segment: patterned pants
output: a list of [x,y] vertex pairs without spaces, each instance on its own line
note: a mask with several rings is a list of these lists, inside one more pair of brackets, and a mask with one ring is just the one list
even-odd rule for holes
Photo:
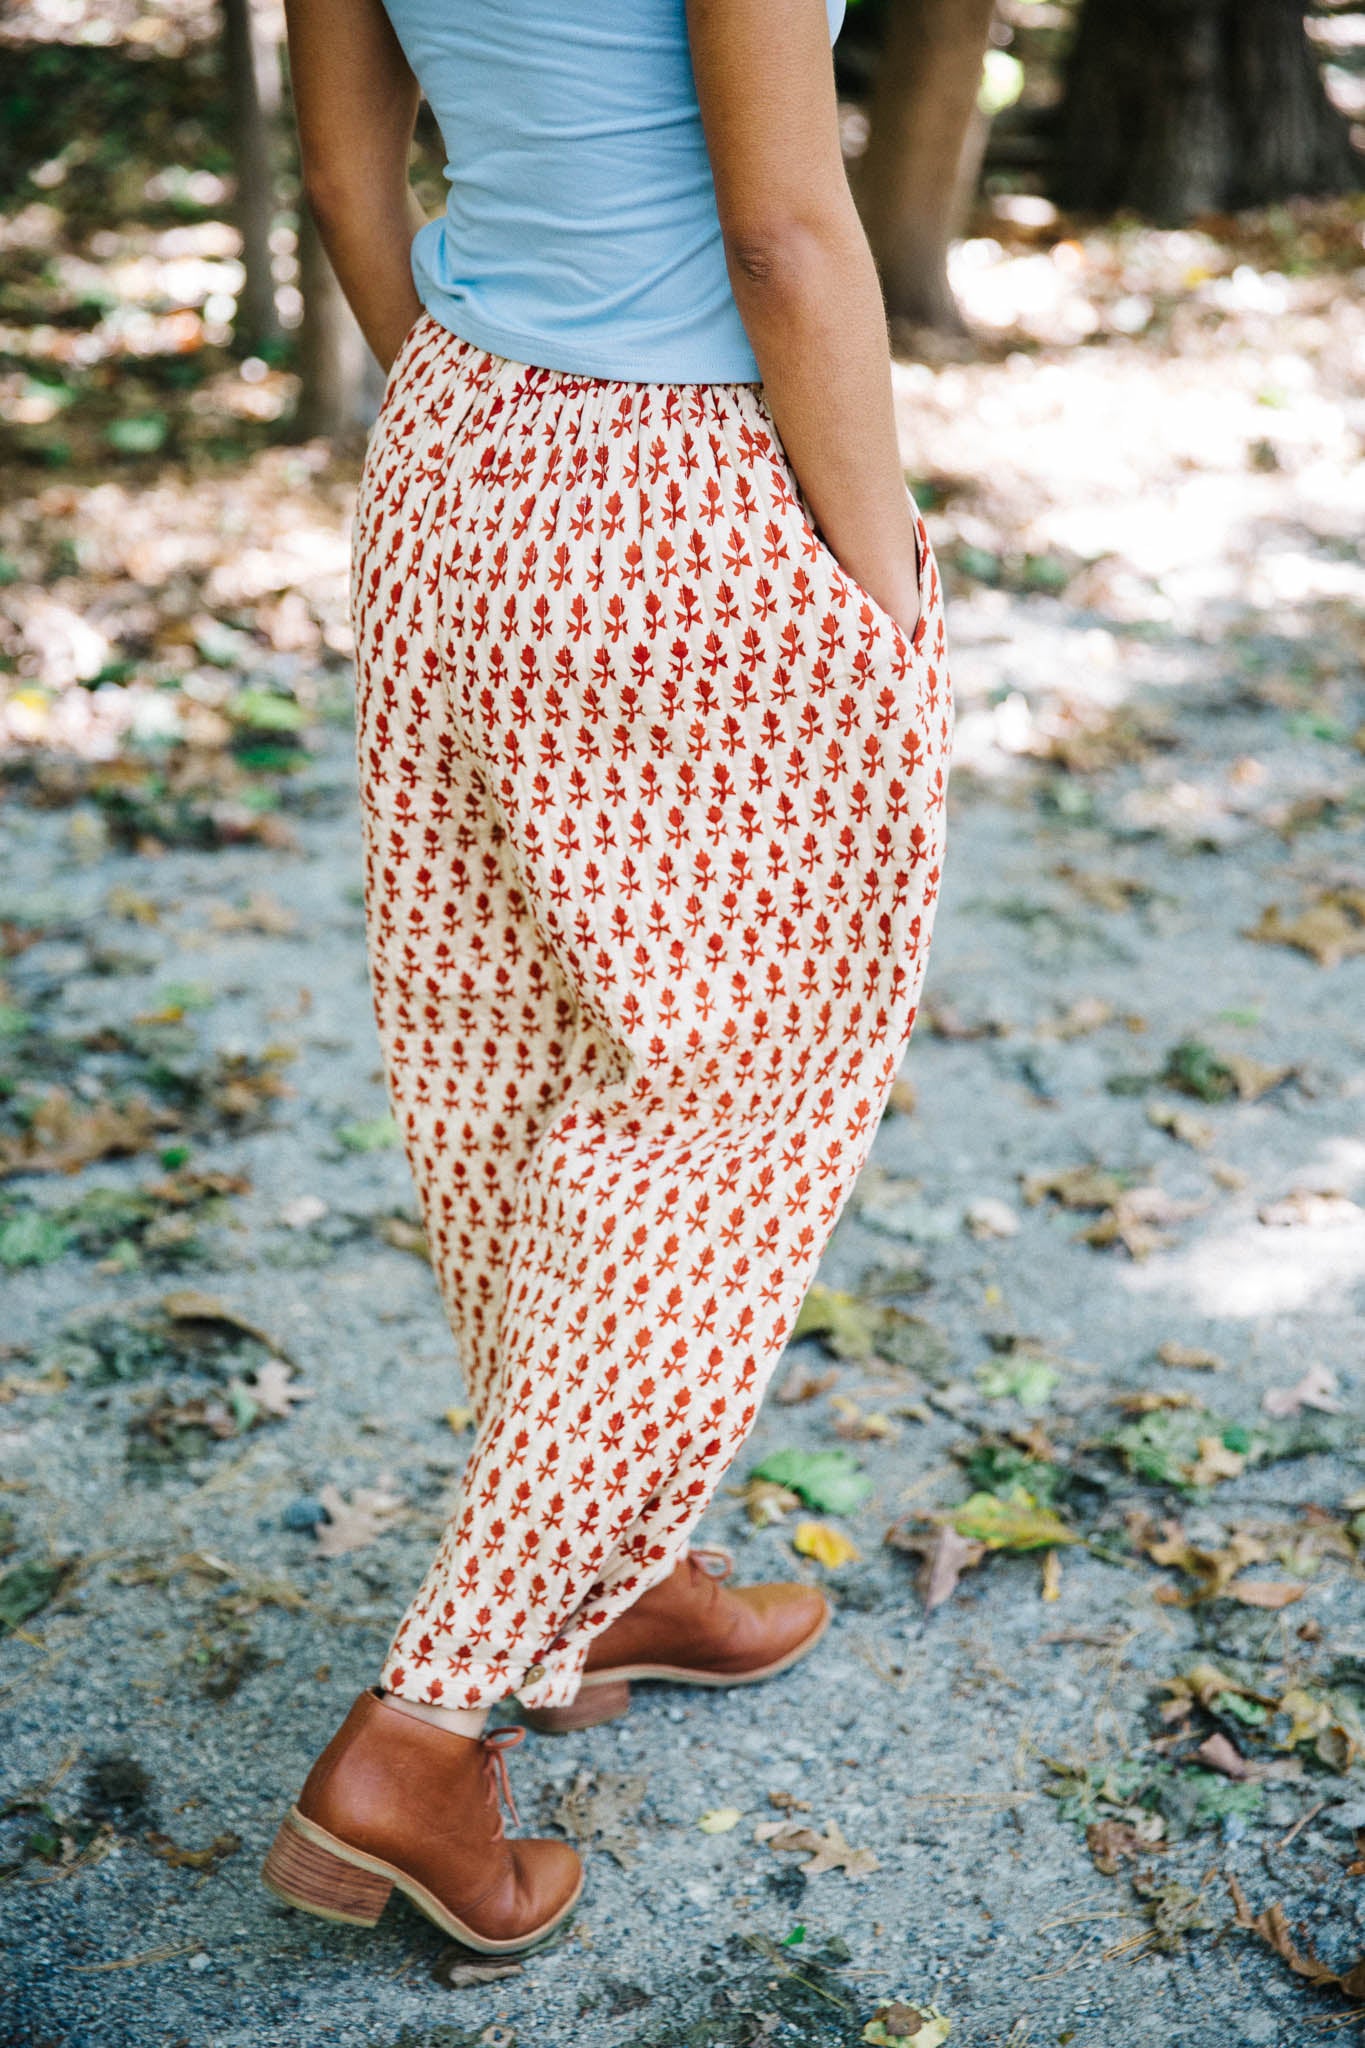
[[819,1257],[866,1154],[914,1019],[940,881],[952,708],[938,567],[917,510],[924,617],[912,640],[844,571],[812,527],[759,386],[620,382],[527,367],[472,346],[423,315],[394,365],[363,473],[353,561],[368,951],[386,1074],[478,1422],[450,1526],[384,1660],[383,1685],[412,1700],[476,1707],[514,1692],[532,1707],[570,1701],[592,1636],[670,1570],[748,1431]]

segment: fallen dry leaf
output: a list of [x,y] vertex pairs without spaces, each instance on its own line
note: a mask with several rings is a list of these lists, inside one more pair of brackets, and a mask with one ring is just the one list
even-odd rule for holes
[[921,1027],[937,1037],[958,1041],[969,1041],[991,1037],[1008,1036],[1009,1024],[990,1017],[972,1021],[966,1020],[953,1004],[931,1001],[920,1006],[919,1017]]
[[474,1427],[477,1418],[475,1409],[470,1405],[456,1404],[443,1411],[443,1419],[455,1435],[461,1435]]
[[1157,1357],[1162,1364],[1172,1369],[1217,1371],[1226,1369],[1225,1360],[1218,1354],[1201,1346],[1188,1346],[1174,1340],[1165,1340],[1158,1346]]
[[287,1420],[291,1417],[294,1403],[313,1398],[314,1389],[297,1385],[293,1379],[293,1367],[284,1359],[272,1356],[265,1361],[245,1384],[245,1390],[263,1413],[275,1419]]
[[479,1955],[460,1944],[452,1944],[441,1952],[432,1968],[432,1978],[445,1988],[455,1989],[472,1988],[479,1985],[520,1975],[523,1967],[519,1962],[506,1958]]
[[869,2048],[900,2048],[900,2044],[907,2044],[907,2048],[943,2048],[952,2031],[952,2022],[937,2004],[924,2004],[903,1998],[881,2004],[859,2038]]
[[1122,1176],[1093,1165],[1067,1167],[1045,1169],[1021,1175],[1023,1198],[1032,1207],[1050,1196],[1066,1208],[1083,1210],[1111,1208],[1126,1190]]
[[1226,1876],[1235,1911],[1237,1926],[1256,1935],[1284,1961],[1294,1973],[1316,1984],[1334,1986],[1353,1999],[1365,2001],[1365,1954],[1343,1971],[1337,1971],[1321,1960],[1306,1942],[1301,1948],[1294,1938],[1282,1905],[1277,1903],[1254,1915],[1241,1885],[1235,1875],[1229,1872]]
[[836,1395],[831,1398],[831,1407],[835,1413],[834,1431],[838,1437],[851,1441],[885,1441],[895,1439],[899,1434],[896,1424],[881,1411],[866,1411],[850,1398]]
[[1268,1389],[1263,1396],[1261,1404],[1263,1411],[1274,1418],[1283,1419],[1297,1414],[1303,1408],[1311,1408],[1319,1412],[1342,1413],[1345,1405],[1336,1398],[1338,1384],[1336,1376],[1330,1368],[1316,1362],[1309,1366],[1298,1382],[1289,1387]]
[[1081,869],[1070,863],[1062,863],[1055,871],[1061,879],[1065,879],[1082,899],[1105,911],[1123,912],[1148,899],[1153,893],[1150,885],[1137,878]]
[[847,1563],[859,1560],[861,1554],[853,1543],[841,1532],[828,1524],[810,1520],[802,1520],[793,1532],[792,1545],[798,1554],[812,1558],[828,1569],[838,1569]]
[[1114,1021],[1115,1013],[1113,1006],[1107,1000],[1092,996],[1078,998],[1056,1017],[1037,1026],[1038,1034],[1067,1041],[1086,1035]]
[[1274,1710],[1282,1704],[1276,1696],[1256,1691],[1232,1678],[1211,1662],[1199,1661],[1178,1677],[1160,1681],[1161,1689],[1171,1695],[1159,1708],[1161,1719],[1168,1724],[1188,1720],[1194,1704],[1212,1710],[1223,1696],[1228,1695]]
[[389,1215],[379,1219],[376,1224],[376,1233],[380,1239],[391,1247],[424,1259],[429,1258],[429,1245],[423,1226],[402,1215]]
[[552,1821],[577,1843],[593,1842],[611,1856],[623,1869],[630,1867],[638,1844],[637,1818],[647,1787],[647,1776],[587,1771],[579,1772],[572,1785],[561,1795],[551,1811]]
[[1209,1768],[1234,1781],[1245,1781],[1253,1776],[1252,1767],[1223,1732],[1217,1731],[1208,1736],[1198,1747],[1195,1753]]
[[1168,1195],[1156,1184],[1123,1190],[1113,1204],[1092,1224],[1078,1233],[1082,1240],[1100,1248],[1120,1242],[1134,1259],[1141,1259],[1175,1241],[1165,1226],[1200,1212],[1207,1205],[1201,1200],[1179,1200]]
[[1072,775],[1094,774],[1118,765],[1142,763],[1156,750],[1166,751],[1178,744],[1167,715],[1160,707],[1135,705],[1102,706],[1071,699],[1051,713],[1051,727],[1034,750]]
[[210,1871],[241,1847],[241,1837],[228,1832],[219,1836],[205,1848],[197,1850],[187,1849],[178,1844],[168,1835],[154,1831],[147,1831],[144,1838],[153,1854],[173,1868],[188,1868],[201,1871]]
[[985,1544],[989,1550],[1026,1551],[1076,1543],[1083,1540],[1063,1522],[1055,1510],[1039,1504],[1023,1490],[1008,1498],[979,1490],[952,1509],[929,1512],[929,1518],[954,1528],[960,1535]]
[[787,1822],[760,1822],[754,1832],[755,1842],[765,1842],[776,1853],[810,1853],[810,1860],[799,1866],[808,1877],[841,1867],[849,1877],[858,1877],[872,1873],[879,1868],[879,1862],[873,1850],[852,1848],[846,1841],[838,1822],[830,1820],[822,1836],[812,1826]]
[[696,1825],[702,1832],[713,1835],[732,1831],[739,1823],[743,1817],[742,1810],[731,1807],[708,1810],[700,1816]]
[[336,1558],[368,1546],[389,1527],[404,1504],[403,1497],[377,1489],[358,1488],[348,1503],[334,1484],[329,1482],[321,1488],[318,1496],[329,1518],[317,1526],[315,1555],[324,1558]]
[[161,908],[155,901],[125,885],[115,885],[106,895],[104,907],[107,915],[121,920],[146,926],[156,926],[161,920]]
[[1360,1750],[1360,1723],[1348,1727],[1338,1715],[1331,1701],[1304,1685],[1290,1685],[1278,1702],[1279,1710],[1289,1717],[1292,1726],[1277,1746],[1289,1751],[1310,1741],[1319,1760],[1340,1775],[1349,1770]]
[[1225,1588],[1226,1596],[1242,1605],[1276,1611],[1296,1602],[1307,1594],[1308,1586],[1298,1583],[1262,1580],[1235,1580]]
[[261,1344],[280,1361],[289,1362],[286,1350],[263,1328],[230,1307],[218,1297],[193,1289],[181,1289],[163,1296],[160,1302],[161,1311],[173,1322],[219,1326],[245,1334]]
[[742,1499],[748,1519],[756,1527],[762,1528],[781,1520],[785,1515],[801,1505],[800,1496],[793,1491],[774,1482],[751,1478],[743,1488],[731,1489]]
[[145,1096],[135,1096],[121,1104],[105,1099],[92,1104],[78,1103],[65,1087],[53,1086],[33,1110],[21,1135],[0,1139],[0,1179],[19,1174],[58,1172],[73,1173],[98,1160],[133,1155],[160,1142],[164,1133],[178,1128],[181,1120],[175,1113],[152,1104]]
[[1198,1397],[1187,1390],[1145,1390],[1116,1397],[1113,1404],[1123,1414],[1140,1415],[1165,1411],[1202,1410],[1205,1405]]
[[1229,1448],[1217,1434],[1208,1434],[1197,1439],[1196,1447],[1198,1455],[1189,1468],[1189,1483],[1194,1486],[1209,1486],[1221,1480],[1240,1477],[1246,1466],[1246,1454]]
[[1236,1530],[1224,1547],[1201,1546],[1191,1542],[1178,1522],[1169,1518],[1156,1527],[1144,1509],[1136,1509],[1124,1517],[1130,1540],[1157,1565],[1178,1569],[1196,1582],[1193,1590],[1184,1596],[1168,1585],[1156,1594],[1166,1604],[1192,1605],[1220,1596],[1247,1566],[1264,1561],[1268,1553],[1263,1543],[1248,1531]]
[[989,1196],[975,1199],[966,1207],[964,1222],[971,1235],[979,1240],[1006,1239],[1017,1235],[1020,1228],[1020,1219],[1004,1200]]
[[1106,1875],[1117,1875],[1121,1861],[1141,1859],[1152,1853],[1165,1853],[1169,1846],[1161,1837],[1165,1824],[1160,1816],[1153,1814],[1138,1822],[1104,1819],[1090,1823],[1085,1830],[1086,1843],[1097,1870]]
[[1239,1100],[1255,1101],[1293,1076],[1297,1070],[1292,1066],[1269,1066],[1241,1053],[1231,1052],[1222,1055],[1222,1064],[1231,1077]]
[[214,904],[210,911],[210,921],[214,930],[221,933],[252,932],[272,936],[291,936],[299,930],[299,920],[297,914],[261,889],[250,893],[244,906],[239,907],[221,903]]
[[1346,959],[1365,952],[1365,891],[1356,888],[1322,891],[1312,903],[1293,917],[1287,917],[1277,904],[1268,906],[1262,913],[1256,925],[1247,929],[1243,936],[1262,943],[1283,945],[1304,952],[1322,967],[1334,967]]
[[1205,1150],[1214,1142],[1215,1133],[1212,1126],[1191,1112],[1173,1104],[1152,1103],[1147,1108],[1147,1120],[1151,1125],[1196,1150]]
[[839,1376],[838,1368],[833,1368],[817,1373],[805,1368],[799,1368],[788,1374],[773,1398],[781,1405],[796,1405],[813,1399],[826,1392],[837,1383]]
[[883,1539],[893,1548],[919,1556],[923,1560],[915,1582],[926,1613],[931,1613],[953,1595],[963,1571],[979,1566],[989,1552],[985,1542],[961,1536],[950,1524],[910,1525],[896,1523]]

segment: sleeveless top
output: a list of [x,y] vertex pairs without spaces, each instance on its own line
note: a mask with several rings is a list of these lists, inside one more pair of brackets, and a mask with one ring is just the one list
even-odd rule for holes
[[[420,229],[411,248],[414,279],[423,307],[457,336],[515,361],[599,377],[668,382],[756,382],[761,378],[730,288],[690,59],[682,0],[384,0],[396,34],[440,128],[448,158],[446,212]],[[842,25],[846,0],[825,0],[832,41]]]

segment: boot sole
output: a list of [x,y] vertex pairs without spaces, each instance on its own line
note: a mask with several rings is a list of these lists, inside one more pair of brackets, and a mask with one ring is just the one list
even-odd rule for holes
[[713,1673],[661,1664],[633,1664],[585,1676],[576,1699],[563,1708],[521,1709],[521,1719],[534,1730],[546,1734],[567,1734],[623,1717],[630,1708],[630,1683],[638,1681],[660,1682],[718,1689],[760,1683],[781,1674],[811,1652],[823,1637],[833,1620],[833,1609],[827,1601],[823,1619],[809,1635],[780,1658],[760,1668],[740,1673]]
[[449,1910],[425,1886],[395,1866],[344,1843],[310,1821],[294,1806],[281,1824],[260,1874],[265,1887],[284,1903],[322,1919],[346,1925],[374,1927],[395,1887],[424,1915],[448,1935],[481,1955],[518,1954],[543,1943],[560,1927],[577,1904],[583,1890],[584,1874],[568,1901],[549,1919],[520,1937],[498,1940],[481,1935]]

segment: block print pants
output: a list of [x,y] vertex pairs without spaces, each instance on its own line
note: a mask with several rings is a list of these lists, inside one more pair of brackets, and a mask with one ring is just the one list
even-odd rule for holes
[[758,385],[617,382],[528,367],[471,346],[423,314],[394,365],[363,470],[353,561],[368,954],[386,1075],[478,1423],[445,1538],[391,1643],[381,1682],[407,1699],[475,1708],[512,1693],[533,1707],[570,1701],[592,1636],[670,1570],[748,1431],[820,1255],[869,1146],[914,1019],[939,889],[952,711],[939,571],[917,508],[923,618],[912,639],[844,572],[813,527]]

